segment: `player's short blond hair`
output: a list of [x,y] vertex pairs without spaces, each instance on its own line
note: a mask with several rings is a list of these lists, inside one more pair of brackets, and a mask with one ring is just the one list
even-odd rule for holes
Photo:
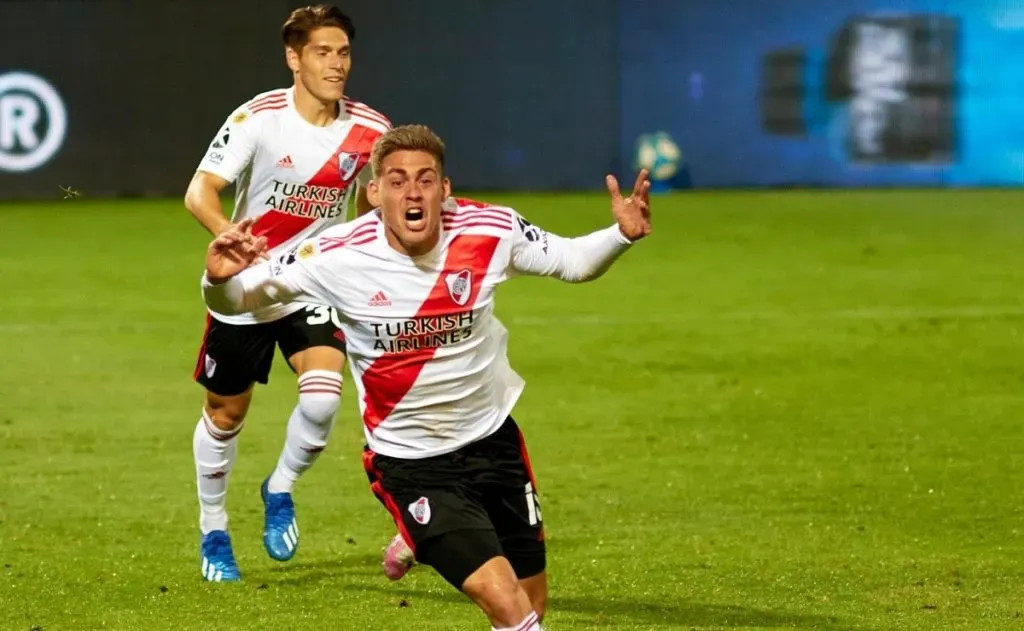
[[388,131],[378,138],[373,146],[371,154],[371,166],[374,178],[380,177],[382,170],[382,162],[389,155],[397,151],[423,151],[431,154],[435,158],[442,173],[444,168],[445,154],[445,145],[439,136],[426,126],[422,125],[406,125],[396,127]]

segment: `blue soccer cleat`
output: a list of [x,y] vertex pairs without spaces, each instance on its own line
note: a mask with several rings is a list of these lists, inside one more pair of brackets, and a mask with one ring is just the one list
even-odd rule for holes
[[270,557],[279,561],[286,561],[291,559],[297,550],[299,539],[299,532],[295,512],[294,504],[290,493],[269,493],[268,488],[269,477],[261,486],[261,495],[265,508],[265,516],[263,538],[265,549]]
[[225,530],[214,530],[203,536],[201,542],[201,570],[204,580],[214,582],[233,582],[241,580],[239,569],[234,557],[230,537]]

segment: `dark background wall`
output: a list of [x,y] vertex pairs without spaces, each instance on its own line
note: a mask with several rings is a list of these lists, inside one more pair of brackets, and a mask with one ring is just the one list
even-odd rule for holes
[[[339,3],[354,19],[357,32],[349,94],[387,114],[395,123],[420,122],[433,126],[449,145],[451,174],[460,188],[555,189],[601,186],[603,173],[618,159],[616,0],[518,0],[514,2],[383,0],[347,0]],[[0,2],[0,73],[19,69],[41,75],[59,91],[68,108],[68,129],[63,147],[47,165],[23,174],[0,171],[0,198],[50,197],[59,193],[58,185],[71,185],[91,195],[179,195],[219,125],[231,110],[257,93],[291,83],[279,41],[280,26],[289,11],[303,2],[233,0],[172,2],[85,1]]]
[[[433,126],[448,143],[452,176],[459,188],[549,190],[601,188],[605,171],[629,175],[636,138],[652,131],[668,131],[683,151],[687,180],[697,187],[806,186],[1020,186],[1024,174],[1024,0],[421,0],[338,0],[358,27],[349,94],[384,112],[396,123],[420,122]],[[211,137],[230,110],[259,92],[290,84],[278,38],[282,19],[300,2],[280,0],[0,2],[0,199],[56,196],[67,184],[91,195],[180,195]],[[12,132],[11,117],[26,95],[3,87],[5,73],[20,70],[39,74],[57,89],[68,107],[67,138],[52,160],[36,170],[14,173],[3,169],[4,156],[25,153],[21,135]],[[33,129],[42,138],[48,123],[42,116]]]

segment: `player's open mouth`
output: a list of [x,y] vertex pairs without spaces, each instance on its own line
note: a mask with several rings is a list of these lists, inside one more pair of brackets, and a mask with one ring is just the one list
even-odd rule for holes
[[418,230],[425,227],[425,212],[420,208],[411,208],[406,210],[405,215],[406,226],[413,230]]

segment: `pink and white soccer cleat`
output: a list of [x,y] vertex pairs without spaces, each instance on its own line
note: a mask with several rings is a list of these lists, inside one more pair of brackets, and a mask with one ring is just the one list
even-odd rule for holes
[[404,540],[400,534],[396,534],[386,549],[384,555],[382,565],[386,575],[391,581],[396,581],[402,578],[411,568],[415,564],[414,553]]

